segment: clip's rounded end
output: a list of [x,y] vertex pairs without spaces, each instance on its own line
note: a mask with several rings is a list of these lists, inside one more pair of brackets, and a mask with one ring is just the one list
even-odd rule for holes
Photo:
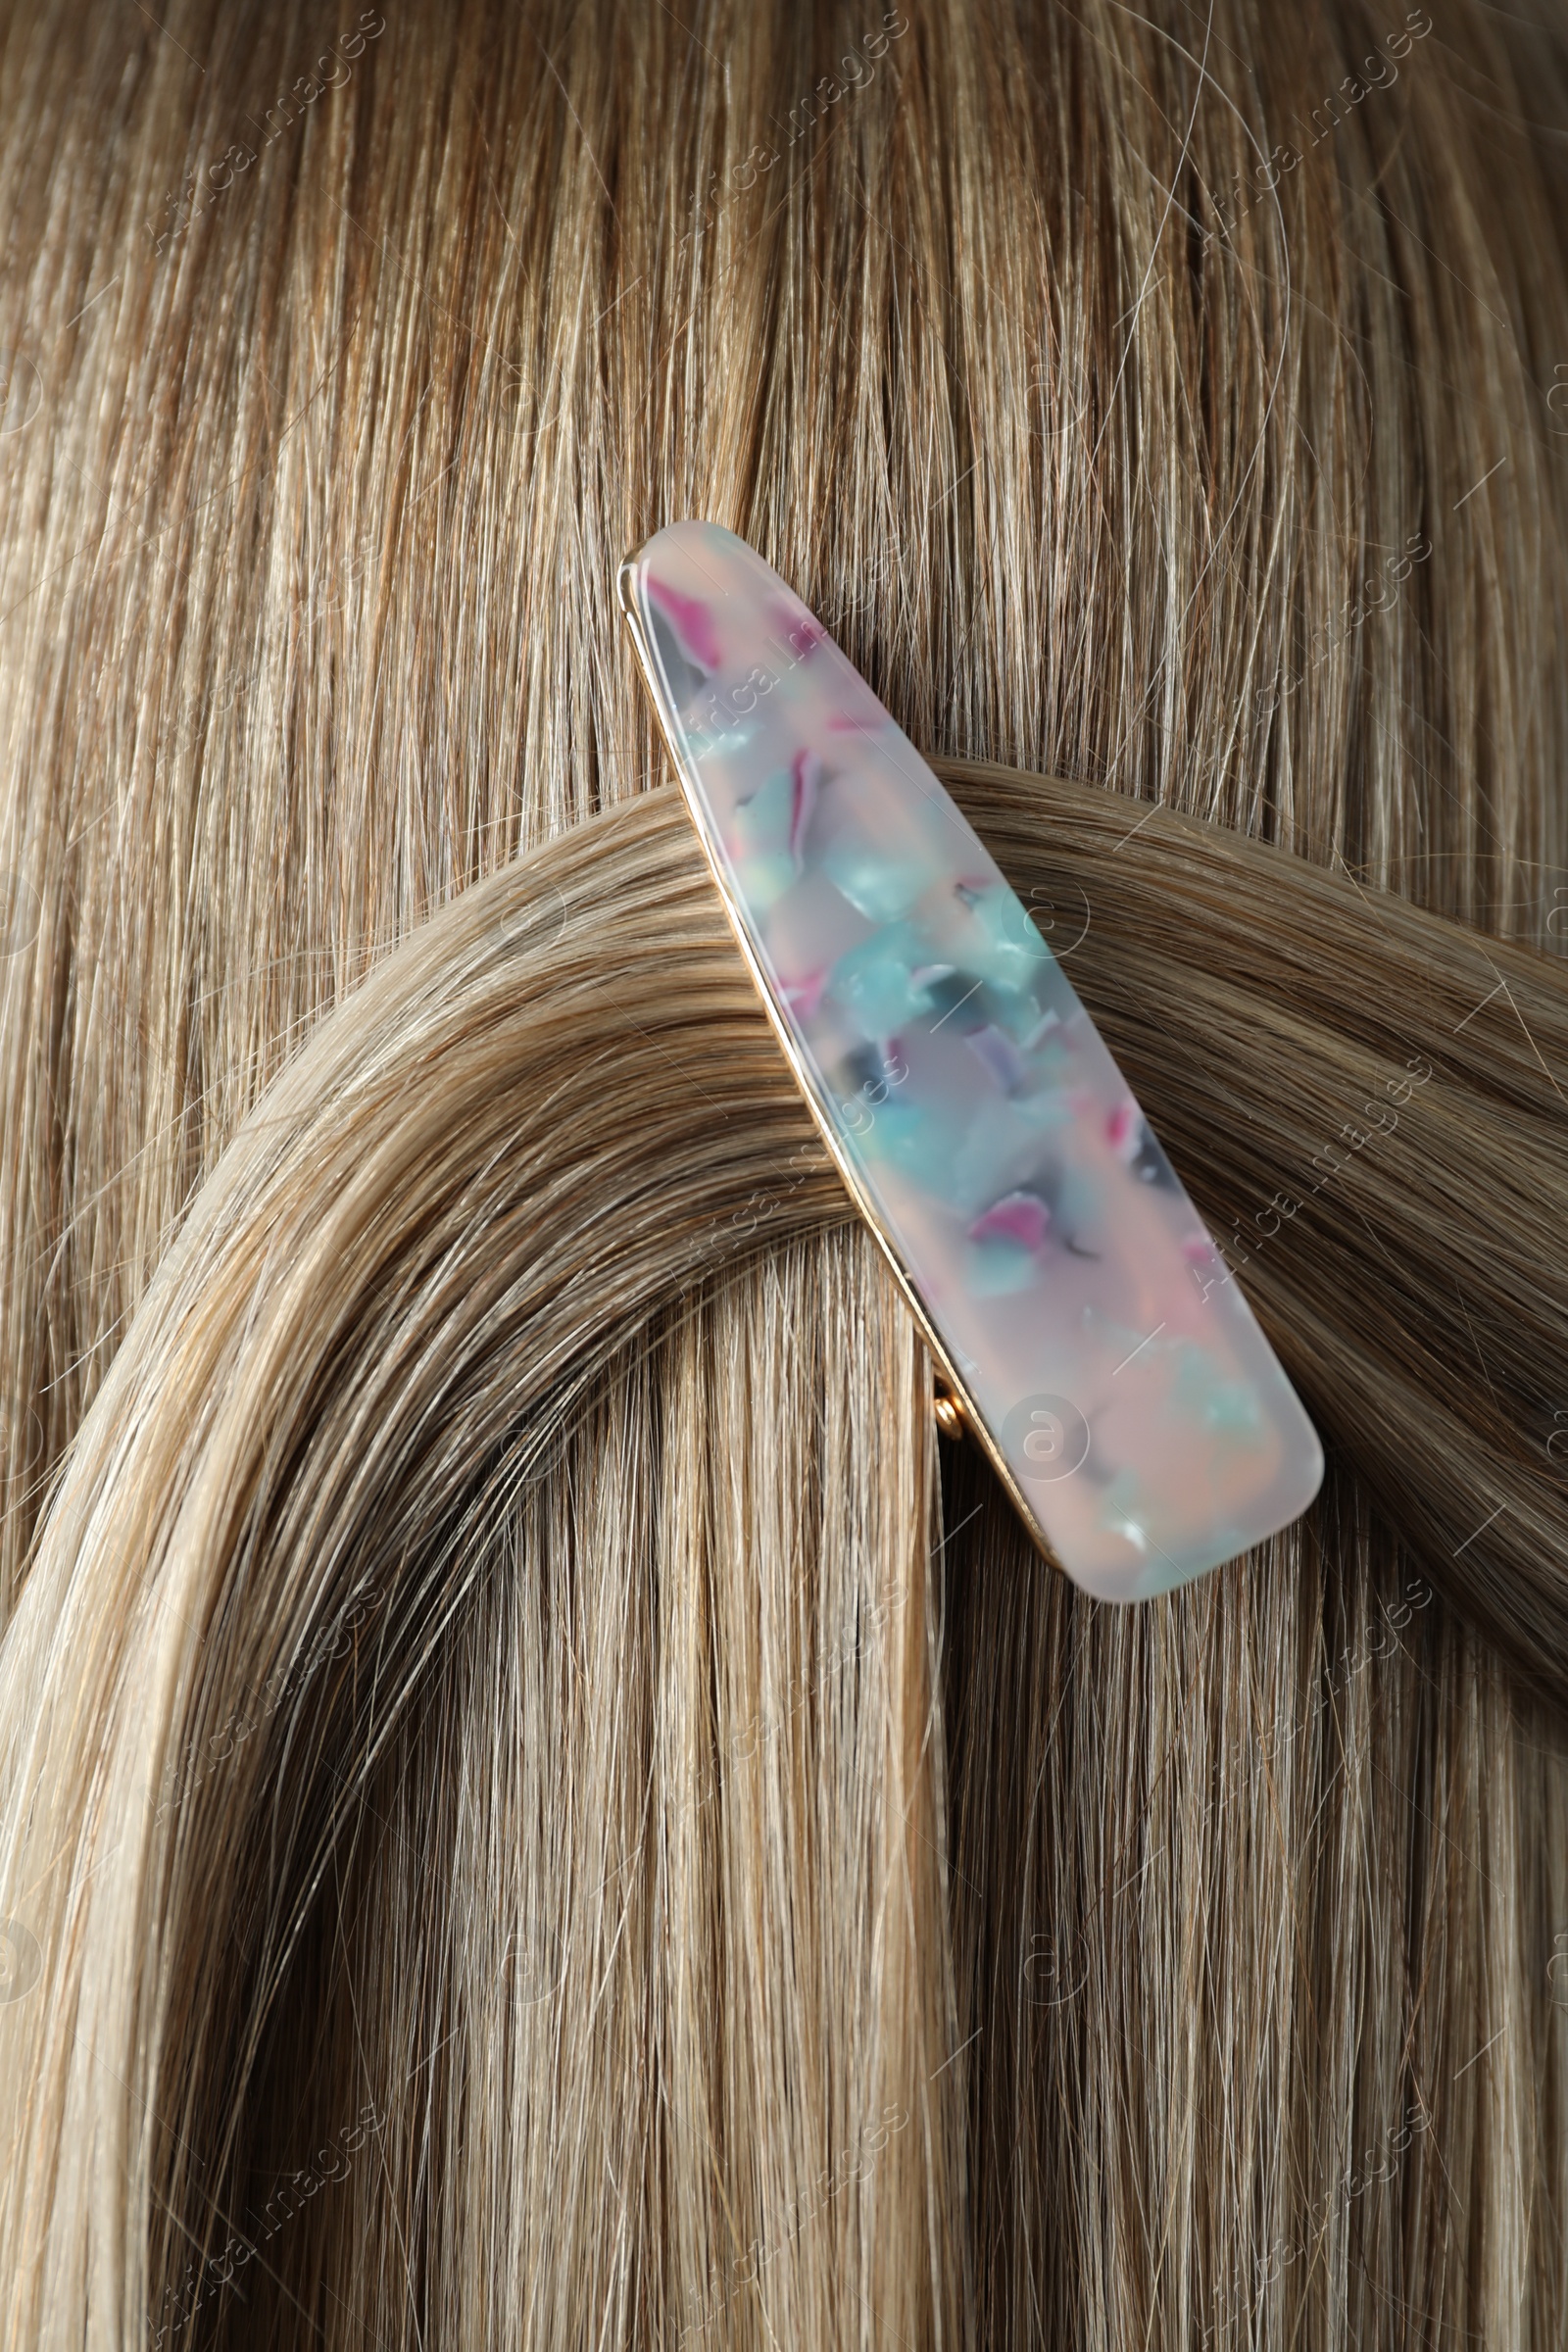
[[635,581],[641,551],[635,551],[622,560],[616,574],[616,595],[621,612],[628,617],[634,617],[636,612],[635,594]]

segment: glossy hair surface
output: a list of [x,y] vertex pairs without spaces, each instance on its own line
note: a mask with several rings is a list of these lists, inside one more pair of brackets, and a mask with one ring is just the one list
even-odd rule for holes
[[[1561,2340],[1568,2151],[1564,1224],[1568,690],[1568,41],[1547,11],[940,6],[867,11],[583,5],[110,9],[81,2],[0,22],[0,1408],[5,1487],[0,1727],[0,2343],[1085,2344],[1331,2346]],[[741,530],[811,604],[947,778],[1065,961],[1325,1433],[1331,1473],[1311,1514],[1250,1559],[1136,1612],[1101,1610],[1045,1573],[974,1450],[936,1443],[927,1363],[886,1272],[821,1159],[664,776],[613,603],[619,558],[666,519],[695,513]]]

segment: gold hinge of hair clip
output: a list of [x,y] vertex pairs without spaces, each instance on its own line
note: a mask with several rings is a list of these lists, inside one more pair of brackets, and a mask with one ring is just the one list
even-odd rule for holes
[[967,1425],[960,1402],[939,1375],[934,1382],[933,1408],[934,1417],[941,1434],[952,1440],[958,1440],[966,1434]]

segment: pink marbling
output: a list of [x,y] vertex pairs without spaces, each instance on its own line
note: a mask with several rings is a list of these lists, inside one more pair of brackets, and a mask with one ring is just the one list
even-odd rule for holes
[[894,1243],[933,1326],[1053,1550],[1076,1582],[1104,1598],[1136,1599],[1189,1581],[1287,1524],[1311,1501],[1323,1470],[1317,1435],[1063,971],[956,806],[818,622],[746,543],[713,525],[686,521],[657,534],[627,567],[632,600],[656,671],[686,793],[808,1073],[816,1102]]

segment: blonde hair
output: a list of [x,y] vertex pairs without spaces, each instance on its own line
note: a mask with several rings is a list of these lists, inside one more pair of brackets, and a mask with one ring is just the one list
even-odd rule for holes
[[[1398,35],[1355,12],[893,9],[840,39],[785,11],[366,10],[317,55],[291,15],[189,4],[154,24],[64,9],[5,33],[0,178],[28,267],[0,292],[5,933],[3,1385],[9,1621],[0,1650],[0,2342],[368,2341],[1332,2344],[1453,2331],[1535,2348],[1561,2335],[1568,2073],[1552,1969],[1568,1935],[1563,1741],[1568,1348],[1556,1305],[1568,1009],[1560,963],[1568,498],[1552,368],[1568,343],[1562,37],[1464,4]],[[947,776],[1060,952],[1310,1402],[1332,1452],[1321,1504],[1254,1558],[1136,1612],[1099,1610],[1042,1570],[978,1455],[935,1442],[928,1366],[891,1283],[821,1156],[662,772],[612,609],[617,557],[681,512],[743,529],[810,600]]]

